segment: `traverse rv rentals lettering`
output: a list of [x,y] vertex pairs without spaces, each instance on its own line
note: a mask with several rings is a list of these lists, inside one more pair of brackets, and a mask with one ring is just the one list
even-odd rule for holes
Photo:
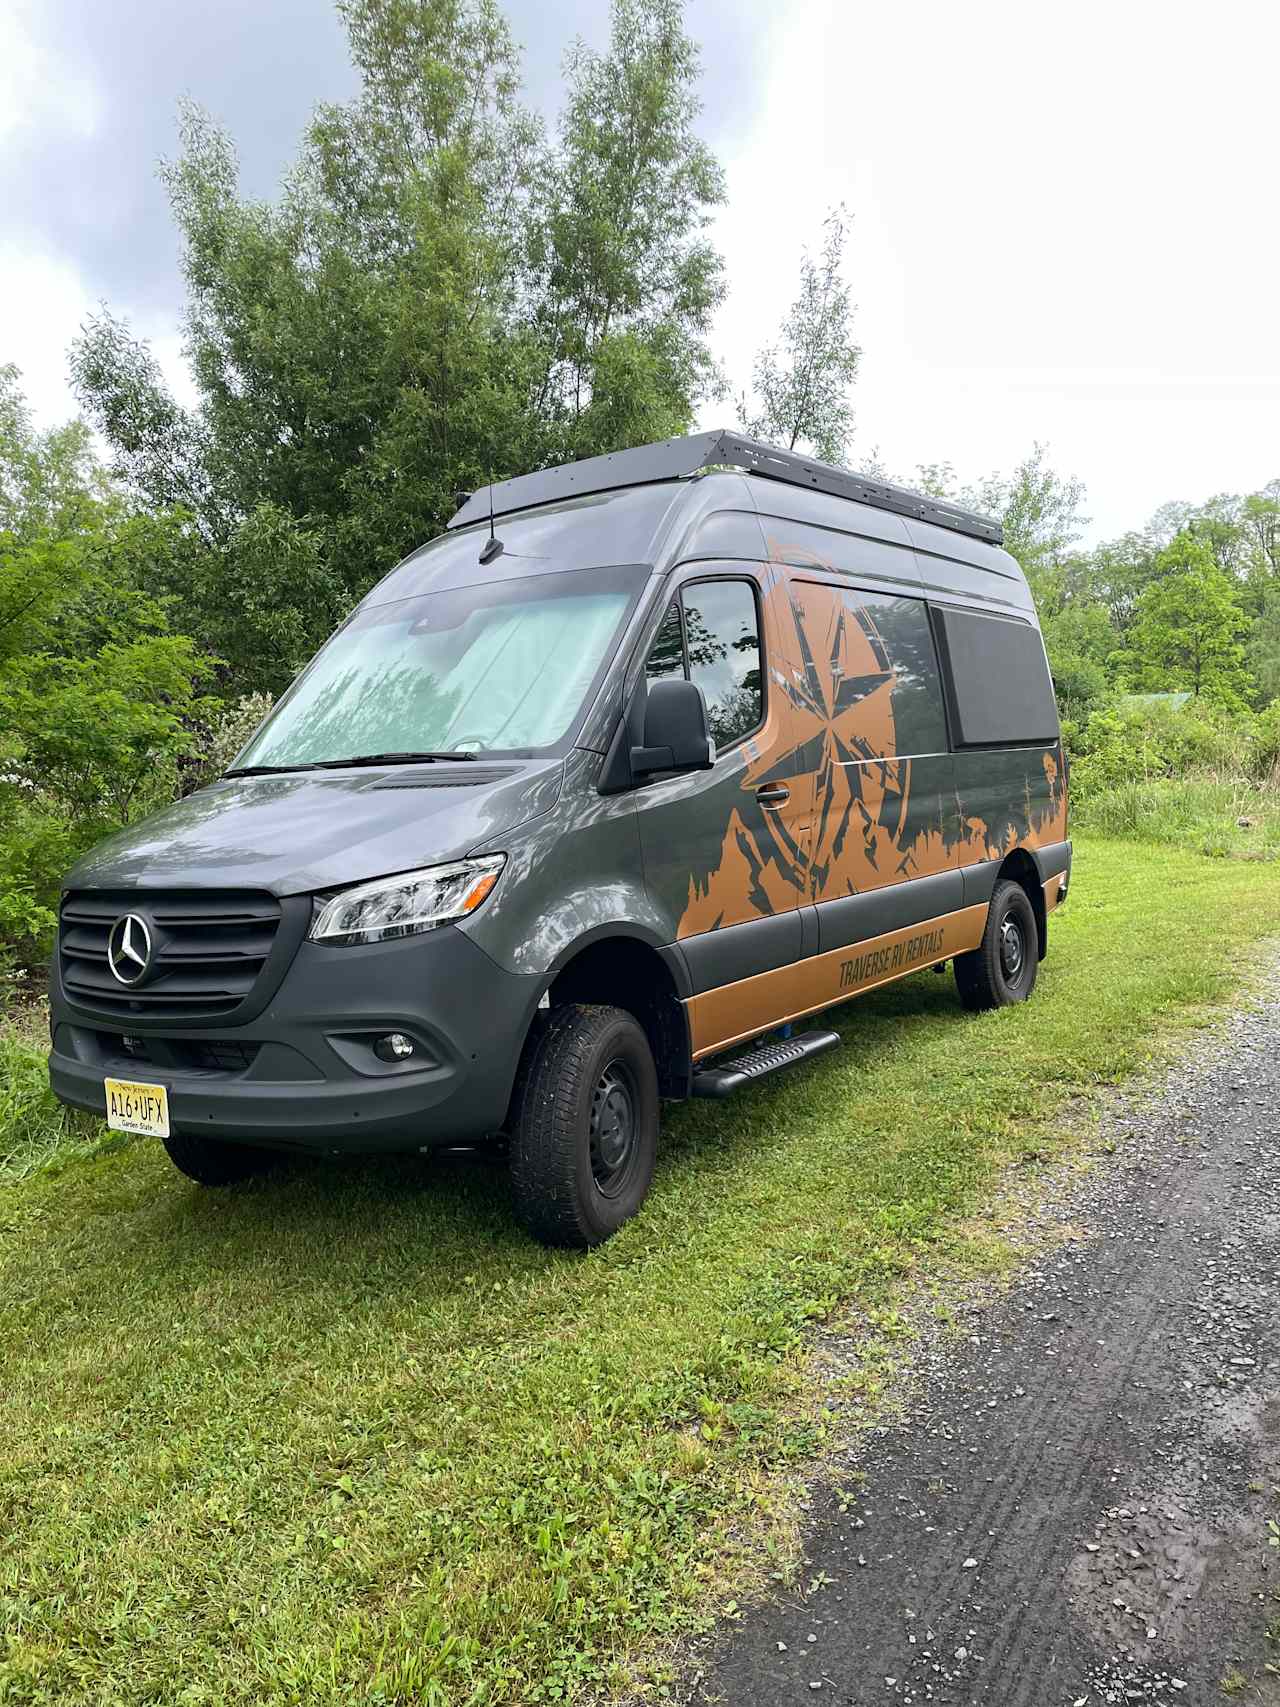
[[847,988],[888,975],[910,966],[936,958],[943,951],[944,928],[937,928],[900,943],[882,948],[843,962],[840,969],[840,988]]

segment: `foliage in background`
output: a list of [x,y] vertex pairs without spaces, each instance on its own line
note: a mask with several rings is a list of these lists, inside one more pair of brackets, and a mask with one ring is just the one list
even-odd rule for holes
[[1163,697],[1128,696],[1093,711],[1082,725],[1067,724],[1064,731],[1073,756],[1070,782],[1073,824],[1091,833],[1178,845],[1209,855],[1272,859],[1280,857],[1280,699],[1259,714],[1233,712],[1208,700],[1190,697],[1184,705]]
[[217,779],[231,766],[232,762],[266,718],[273,705],[272,695],[252,694],[221,707],[208,726],[199,747],[189,758],[182,780],[182,793],[189,793]]
[[185,549],[186,524],[180,512],[138,513],[111,483],[93,455],[86,429],[78,423],[43,435],[34,429],[12,368],[0,369],[0,979],[38,963],[49,948],[59,880],[73,859],[93,841],[174,795],[182,759],[198,745],[200,727],[216,704],[203,693],[215,666],[188,635],[170,632],[170,600],[158,592],[168,560]]
[[108,312],[90,321],[72,352],[73,375],[88,413],[112,446],[115,471],[151,507],[184,506],[205,549],[175,564],[166,589],[183,595],[203,643],[226,659],[234,692],[279,691],[348,606],[406,551],[442,529],[461,491],[526,469],[686,431],[713,370],[705,335],[723,290],[720,263],[704,229],[724,190],[719,166],[695,134],[697,51],[684,29],[680,0],[613,0],[610,47],[601,55],[580,44],[568,55],[562,118],[554,137],[519,102],[519,56],[495,0],[341,0],[361,92],[350,104],[317,108],[277,203],[244,199],[232,140],[195,106],[183,107],[182,153],[164,172],[185,255],[187,349],[200,399],[190,413],[174,403],[149,352]]

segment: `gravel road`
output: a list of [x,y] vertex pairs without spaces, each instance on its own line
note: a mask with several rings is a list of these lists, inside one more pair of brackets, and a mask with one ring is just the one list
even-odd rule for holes
[[962,1333],[924,1341],[902,1419],[857,1438],[841,1466],[865,1477],[854,1493],[818,1492],[810,1510],[800,1593],[752,1610],[702,1650],[689,1698],[739,1707],[782,1707],[789,1703],[999,1703],[1003,1707],[1143,1702],[1280,1702],[1280,1628],[1280,1550],[1268,1546],[1268,1520],[1280,1521],[1280,964],[1257,1003],[1198,1041],[1159,1088],[1113,1102],[1098,1137],[1105,1158],[1082,1177],[1048,1169],[1047,1200],[1036,1207],[1040,1251],[1006,1292],[967,1309]]

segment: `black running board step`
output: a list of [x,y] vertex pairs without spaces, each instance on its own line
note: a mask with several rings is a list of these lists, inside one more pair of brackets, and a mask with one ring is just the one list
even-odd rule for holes
[[835,1031],[811,1031],[793,1037],[764,1044],[719,1066],[698,1070],[693,1074],[693,1095],[701,1097],[723,1098],[731,1095],[743,1086],[820,1054],[837,1046],[842,1040]]

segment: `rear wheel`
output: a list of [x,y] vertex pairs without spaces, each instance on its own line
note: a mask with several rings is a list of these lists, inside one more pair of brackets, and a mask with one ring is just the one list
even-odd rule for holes
[[1039,939],[1035,914],[1027,894],[1019,884],[1007,880],[998,882],[993,892],[982,942],[977,949],[954,958],[956,982],[963,1005],[978,1012],[1026,1000],[1035,986],[1039,955]]
[[648,1191],[656,1158],[659,1100],[656,1070],[646,1034],[631,1014],[610,1006],[572,1004],[556,1009],[529,1045],[514,1097],[511,1148],[511,1168],[517,1214],[528,1231],[546,1244],[585,1248],[602,1242],[637,1211]]
[[265,1171],[280,1159],[271,1152],[251,1146],[173,1133],[162,1140],[171,1161],[184,1175],[200,1184],[213,1187],[228,1185]]

